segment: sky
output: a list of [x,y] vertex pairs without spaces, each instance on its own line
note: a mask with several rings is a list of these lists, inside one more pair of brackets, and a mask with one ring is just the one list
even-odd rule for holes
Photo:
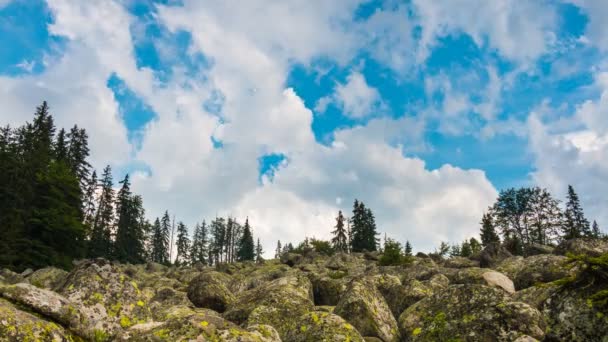
[[89,131],[92,165],[99,171],[109,163],[117,181],[129,172],[135,192],[143,196],[148,217],[153,218],[167,210],[190,226],[221,214],[249,220],[269,255],[278,241],[299,242],[304,236],[328,239],[339,209],[349,215],[355,198],[361,200],[375,212],[379,231],[403,243],[408,239],[417,251],[430,251],[442,241],[456,242],[478,235],[480,218],[503,188],[539,185],[564,201],[568,183],[573,185],[581,198],[587,217],[598,222],[603,231],[608,224],[608,77],[608,1],[601,0],[413,0],[409,1],[343,0],[235,1],[163,0],[0,0],[0,123],[19,125],[32,118],[35,107],[46,99],[59,127],[78,125]]

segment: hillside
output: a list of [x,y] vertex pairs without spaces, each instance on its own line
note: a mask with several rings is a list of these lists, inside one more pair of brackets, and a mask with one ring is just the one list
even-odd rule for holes
[[420,254],[397,266],[379,266],[379,253],[320,255],[313,252],[303,255],[290,253],[260,264],[250,263],[221,264],[216,267],[168,267],[152,263],[141,265],[119,264],[100,259],[78,261],[69,273],[52,267],[17,274],[6,269],[0,275],[0,340],[7,341],[122,341],[403,341],[608,341],[607,279],[608,241],[576,239],[564,242],[555,248],[540,246],[528,257],[512,256],[501,247],[491,246],[471,258],[456,257],[448,259]]

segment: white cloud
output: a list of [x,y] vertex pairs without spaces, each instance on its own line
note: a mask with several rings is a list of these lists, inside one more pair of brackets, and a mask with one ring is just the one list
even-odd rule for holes
[[369,86],[365,78],[360,72],[354,71],[347,78],[344,84],[338,83],[335,88],[332,96],[319,99],[315,108],[319,112],[324,112],[329,103],[333,103],[341,109],[342,113],[353,118],[360,118],[382,111],[384,106],[380,95],[376,88]]
[[604,81],[608,75],[607,73],[599,73],[596,78],[596,87],[601,90],[601,96],[596,100],[588,100],[578,106],[572,120],[568,126],[571,131],[564,131],[560,121],[543,122],[538,113],[533,113],[528,120],[528,124],[530,140],[530,151],[534,154],[536,171],[532,174],[533,180],[542,185],[547,187],[564,199],[568,184],[573,185],[580,197],[588,218],[592,220],[596,218],[600,226],[605,228],[608,224],[608,216],[605,211],[608,202],[604,195],[608,190],[608,181],[606,177],[608,173],[608,118],[606,114],[608,107],[608,85]]
[[589,21],[586,28],[585,36],[580,38],[585,42],[589,42],[597,46],[603,50],[608,50],[608,27],[605,23],[605,19],[608,14],[608,3],[603,0],[565,0],[574,4],[583,10],[588,17]]
[[493,1],[477,0],[446,0],[436,1],[414,0],[414,7],[422,27],[421,40],[421,47],[418,53],[419,60],[424,60],[429,54],[431,49],[438,44],[439,38],[453,34],[465,33],[469,35],[479,47],[487,46],[498,51],[503,56],[512,60],[525,63],[534,60],[549,50],[554,39],[554,31],[558,24],[555,7],[540,2],[527,0],[497,0]]

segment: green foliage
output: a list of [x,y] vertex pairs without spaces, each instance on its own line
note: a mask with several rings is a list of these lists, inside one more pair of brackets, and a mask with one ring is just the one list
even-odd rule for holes
[[178,222],[177,233],[176,248],[177,246],[176,264],[180,265],[187,264],[190,259],[189,253],[190,251],[190,246],[191,242],[188,235],[188,230],[183,222]]
[[371,209],[365,207],[364,203],[355,199],[353,207],[353,214],[351,220],[351,251],[355,252],[372,251],[376,251],[378,243],[377,235],[378,235],[374,216]]
[[582,207],[581,207],[578,196],[571,185],[568,185],[566,208],[564,212],[564,223],[562,227],[563,235],[563,239],[570,239],[579,238],[583,236],[591,236],[592,233],[590,228],[589,221],[585,218]]
[[565,278],[557,281],[556,284],[567,287],[584,288],[590,288],[595,289],[595,292],[589,296],[589,300],[592,305],[600,309],[604,312],[608,313],[608,252],[597,257],[593,257],[588,255],[578,255],[568,254],[568,263],[577,271],[575,276]]
[[239,246],[237,254],[239,261],[255,260],[256,255],[255,254],[255,249],[253,237],[249,223],[248,218],[246,221],[241,239],[239,243]]
[[145,248],[144,243],[146,219],[142,200],[140,196],[133,195],[130,190],[129,174],[121,182],[122,186],[117,197],[116,208],[118,216],[116,231],[116,237],[114,245],[114,255],[117,260],[134,264],[141,263],[145,260]]
[[335,230],[331,232],[334,236],[331,241],[335,251],[344,252],[348,252],[348,234],[345,227],[345,218],[340,210],[336,219],[336,223]]
[[495,229],[491,213],[485,213],[482,218],[481,225],[481,230],[480,234],[481,240],[482,245],[485,247],[493,243],[499,243],[500,239]]
[[383,255],[379,258],[379,265],[386,266],[401,265],[408,262],[410,257],[405,256],[402,251],[402,247],[400,243],[392,239],[388,238],[385,243]]
[[192,263],[201,263],[207,265],[209,261],[207,260],[209,251],[208,248],[208,236],[207,225],[205,221],[201,225],[197,224],[194,231],[190,252],[190,258]]
[[335,251],[335,250],[331,243],[328,241],[311,238],[309,242],[312,249],[320,254],[327,255],[333,255]]

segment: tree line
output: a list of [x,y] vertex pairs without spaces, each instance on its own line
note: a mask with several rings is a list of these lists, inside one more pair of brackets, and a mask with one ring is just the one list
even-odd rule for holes
[[209,265],[226,262],[262,259],[263,250],[259,241],[255,245],[249,219],[242,225],[234,218],[217,218],[209,224],[197,225],[191,239],[186,224],[171,219],[168,212],[152,223],[147,220],[142,197],[133,193],[128,173],[118,184],[120,189],[115,191],[111,168],[107,165],[99,179],[87,160],[89,156],[88,137],[84,129],[74,126],[69,130],[57,129],[47,103],[43,102],[36,110],[32,122],[16,128],[8,126],[0,128],[0,266],[18,270],[43,267],[49,265],[70,269],[73,259],[99,257],[131,263],[151,261],[166,264],[174,262],[178,264],[201,263]]

